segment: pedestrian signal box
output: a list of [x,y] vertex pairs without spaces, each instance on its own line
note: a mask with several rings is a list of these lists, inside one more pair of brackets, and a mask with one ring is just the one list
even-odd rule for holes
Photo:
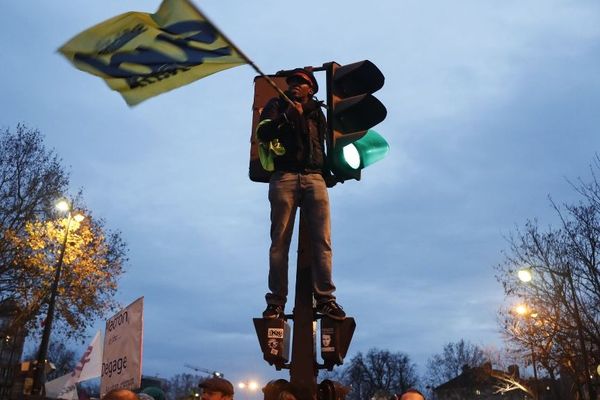
[[332,370],[335,365],[342,365],[350,344],[356,325],[354,318],[348,317],[341,321],[334,320],[326,316],[322,316],[320,324],[321,342],[321,356],[324,361],[325,369]]
[[281,370],[289,360],[290,344],[290,326],[286,321],[278,318],[272,319],[254,318],[253,320],[264,360],[271,365],[275,365],[277,370]]

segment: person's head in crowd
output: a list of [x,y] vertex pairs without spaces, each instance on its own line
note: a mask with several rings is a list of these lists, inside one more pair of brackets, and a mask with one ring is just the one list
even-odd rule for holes
[[161,389],[155,386],[150,386],[143,389],[141,393],[146,394],[152,397],[153,400],[164,400],[166,399],[165,394]]
[[297,400],[296,396],[292,393],[286,390],[285,390],[281,392],[278,397],[278,400]]
[[138,396],[133,392],[129,390],[125,389],[115,389],[106,393],[102,398],[102,400],[138,400]]
[[425,400],[425,396],[419,391],[417,389],[411,388],[410,388],[400,395],[399,400]]
[[213,377],[208,379],[201,382],[198,386],[202,389],[201,400],[229,400],[233,399],[234,392],[233,385],[228,380],[221,378],[217,377]]

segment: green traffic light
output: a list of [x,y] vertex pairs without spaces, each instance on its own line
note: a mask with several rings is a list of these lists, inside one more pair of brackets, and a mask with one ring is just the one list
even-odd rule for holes
[[383,137],[374,130],[369,130],[362,138],[343,147],[342,156],[345,163],[351,168],[355,170],[362,169],[384,158],[389,151],[389,145]]
[[359,153],[356,147],[352,143],[343,147],[342,152],[343,150],[343,158],[345,163],[351,168],[356,170],[360,168],[361,162],[361,158]]

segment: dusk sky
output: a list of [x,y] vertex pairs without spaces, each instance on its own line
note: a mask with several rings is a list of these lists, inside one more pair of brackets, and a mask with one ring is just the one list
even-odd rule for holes
[[[502,262],[507,236],[529,218],[537,218],[543,227],[557,222],[547,195],[560,203],[576,199],[568,181],[589,177],[589,166],[600,146],[600,3],[596,0],[457,0],[452,2],[427,0],[305,0],[301,2],[193,0],[198,7],[267,73],[333,61],[346,64],[367,59],[378,65],[387,80],[376,95],[388,109],[387,119],[375,128],[391,145],[386,159],[364,170],[361,182],[349,181],[330,190],[335,280],[339,302],[358,324],[347,359],[373,347],[405,352],[423,369],[428,358],[441,351],[445,343],[463,338],[483,347],[502,347],[496,311],[506,303],[493,267]],[[141,296],[145,296],[144,374],[166,377],[190,371],[184,363],[222,372],[233,381],[256,379],[263,384],[274,378],[288,378],[288,372],[277,372],[263,361],[251,319],[261,315],[267,288],[269,216],[266,184],[254,183],[247,178],[254,70],[248,65],[233,68],[148,100],[132,109],[99,78],[77,70],[55,50],[85,28],[126,11],[156,12],[160,0],[21,0],[4,2],[0,15],[1,89],[0,127],[14,129],[19,122],[40,130],[71,172],[72,193],[83,187],[86,204],[113,229],[121,230],[130,247],[130,259],[119,285],[118,299],[124,306]],[[296,242],[290,252],[290,276],[295,276]],[[287,310],[292,312],[293,282]],[[316,75],[323,89],[324,73]],[[316,97],[326,98],[324,88]]]

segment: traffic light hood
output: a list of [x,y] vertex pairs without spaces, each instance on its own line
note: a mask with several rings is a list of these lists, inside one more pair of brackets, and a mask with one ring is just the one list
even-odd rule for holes
[[314,89],[313,94],[317,94],[319,87],[316,78],[312,72],[302,68],[296,68],[287,76],[286,80],[287,84],[292,77],[298,77],[302,79],[311,84],[312,88]]

